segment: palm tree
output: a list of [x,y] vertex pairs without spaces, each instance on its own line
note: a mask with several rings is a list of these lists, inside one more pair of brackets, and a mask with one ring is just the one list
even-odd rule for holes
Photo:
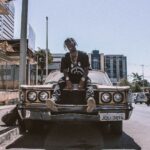
[[142,86],[146,87],[150,86],[150,83],[145,79],[143,80],[142,78],[144,77],[142,75],[138,75],[138,73],[132,73],[133,80],[132,81],[132,87],[133,91],[138,92],[142,91],[141,87],[144,87]]
[[[40,83],[43,84],[43,80],[44,70],[46,66],[46,51],[44,49],[38,48],[38,51],[35,52],[35,59],[38,63],[38,69],[39,67],[41,71],[40,78]],[[48,50],[48,63],[49,65],[52,61],[52,57],[50,52]]]
[[138,75],[138,73],[132,73],[133,79],[134,84],[136,82],[141,82],[142,80],[142,75]]

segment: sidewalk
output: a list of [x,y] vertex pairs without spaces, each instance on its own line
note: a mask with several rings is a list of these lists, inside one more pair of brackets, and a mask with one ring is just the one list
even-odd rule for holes
[[9,112],[15,107],[17,106],[15,105],[8,105],[4,106],[0,106],[0,134],[1,132],[1,131],[9,127],[6,126],[5,125],[1,120],[2,116]]
[[19,130],[17,126],[6,126],[1,120],[2,116],[11,110],[15,107],[17,106],[15,105],[7,105],[3,106],[0,106],[0,148],[5,145],[9,142],[16,138],[19,134]]
[[13,101],[18,99],[19,97],[19,92],[15,91],[0,91],[0,105],[4,105],[12,102],[13,104]]

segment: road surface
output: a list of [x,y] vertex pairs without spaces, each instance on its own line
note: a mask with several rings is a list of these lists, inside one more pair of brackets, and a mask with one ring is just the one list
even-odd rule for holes
[[91,122],[85,123],[81,122],[75,123],[56,122],[51,125],[47,125],[50,126],[44,131],[42,128],[38,133],[26,134],[20,137],[15,141],[7,146],[6,148],[9,149],[14,150],[18,149],[18,150],[22,149],[25,150],[32,149],[45,150],[43,149],[50,150],[89,150],[112,149],[124,149],[149,150],[150,148],[150,137],[149,139],[150,133],[150,108],[146,105],[142,104],[142,105],[138,104],[134,106],[134,110],[130,120],[124,121],[123,126],[123,134],[120,136],[116,136],[111,134],[100,127],[100,124]]

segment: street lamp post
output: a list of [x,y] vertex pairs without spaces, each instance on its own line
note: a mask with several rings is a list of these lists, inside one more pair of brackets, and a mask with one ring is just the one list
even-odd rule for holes
[[142,70],[143,82],[143,90],[144,88],[144,65],[140,65],[142,66]]
[[38,83],[38,59],[39,59],[37,54],[37,58],[36,71],[36,86]]
[[48,17],[46,15],[46,78],[48,75]]
[[27,49],[27,26],[28,10],[28,0],[23,0],[22,3],[22,9],[21,24],[21,31],[20,46],[20,61],[19,76],[19,88],[20,86],[20,85],[25,84],[26,84],[26,65]]

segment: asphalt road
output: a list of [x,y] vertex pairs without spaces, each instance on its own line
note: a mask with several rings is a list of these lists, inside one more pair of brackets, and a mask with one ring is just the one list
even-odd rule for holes
[[20,137],[15,141],[7,146],[6,149],[12,149],[10,150],[17,149],[21,150],[28,149],[34,149],[57,150],[89,150],[112,149],[136,149],[149,150],[150,148],[150,137],[149,139],[150,131],[150,109],[147,105],[141,104],[143,105],[137,104],[130,119],[131,120],[124,121],[123,128],[123,132],[122,136],[116,136],[111,134],[100,127],[100,124],[91,122],[86,123],[80,122],[76,123],[72,123],[58,122],[48,126],[45,130],[41,129],[38,133],[26,134]]

